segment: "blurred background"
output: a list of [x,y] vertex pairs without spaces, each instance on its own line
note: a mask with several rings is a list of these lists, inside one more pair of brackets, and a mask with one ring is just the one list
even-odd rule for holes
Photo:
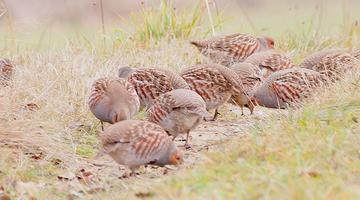
[[[2,10],[7,8],[9,12],[16,21],[21,24],[39,24],[54,20],[57,22],[68,23],[87,23],[96,21],[98,18],[100,0],[13,0],[2,0]],[[348,9],[353,15],[360,7],[360,0],[215,0],[209,0],[210,3],[216,3],[219,9],[237,13],[244,12],[258,14],[261,12],[266,12],[260,14],[277,15],[288,12],[289,16],[305,9],[320,7],[322,3],[330,13],[334,15],[341,14],[342,9]],[[103,0],[104,13],[107,19],[112,22],[117,20],[121,17],[126,17],[132,12],[136,12],[144,4],[150,4],[159,3],[154,0],[141,1],[139,0]],[[175,0],[176,7],[185,7],[193,5],[197,1],[191,0]],[[270,11],[277,11],[276,13]]]
[[[209,4],[216,4],[218,10],[225,11],[228,15],[241,18],[246,18],[255,22],[262,18],[272,18],[278,16],[286,16],[298,20],[306,20],[306,16],[315,11],[323,12],[324,16],[330,16],[329,20],[335,17],[339,20],[343,20],[350,17],[355,17],[359,19],[360,0],[209,0]],[[96,25],[99,19],[100,0],[7,0],[2,0],[1,7],[2,13],[7,11],[18,25],[42,25],[50,23],[60,23],[80,25]],[[142,1],[138,0],[103,0],[104,15],[107,23],[117,23],[127,17],[133,12],[137,12],[143,5],[153,5],[159,3],[159,1],[153,0]],[[196,4],[196,0],[175,0],[175,8],[191,8]]]
[[[306,35],[310,30],[314,30],[317,34],[337,34],[342,31],[347,31],[360,22],[360,0],[207,0],[174,0],[170,1],[158,0],[102,0],[102,10],[101,6],[101,0],[0,0],[0,32],[3,38],[14,37],[21,38],[25,41],[26,37],[33,38],[35,34],[41,40],[45,37],[60,38],[68,34],[82,35],[88,38],[95,34],[105,35],[109,38],[126,33],[129,37],[138,33],[140,29],[153,29],[154,26],[147,25],[158,23],[165,15],[174,15],[170,11],[176,13],[176,23],[180,24],[179,29],[184,29],[187,23],[197,28],[191,29],[185,38],[199,37],[199,34],[192,34],[198,29],[202,29],[201,37],[207,37],[211,34],[215,35],[224,33],[239,32],[261,35],[266,34],[277,38],[293,32],[303,31]],[[170,2],[166,9],[160,6],[161,2]],[[157,35],[153,31],[149,33],[141,33],[143,38],[147,34]],[[198,12],[201,20],[195,19]],[[186,21],[182,18],[187,18],[190,14],[190,19]],[[155,12],[163,12],[159,16]],[[170,6],[174,10],[167,10]]]

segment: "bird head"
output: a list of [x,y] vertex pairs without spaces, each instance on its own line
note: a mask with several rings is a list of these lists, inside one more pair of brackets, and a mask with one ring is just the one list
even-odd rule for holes
[[112,111],[110,117],[112,125],[113,124],[120,121],[127,120],[131,117],[129,117],[130,115],[128,109],[125,107],[119,107],[119,109],[116,109]]
[[262,38],[258,38],[258,41],[260,41],[261,47],[261,48],[264,52],[264,50],[274,49],[275,45],[275,42],[273,38],[269,37],[264,37]]
[[124,78],[126,79],[135,69],[131,67],[121,67],[120,69],[119,67],[118,73],[118,77],[120,78]]
[[270,49],[274,49],[275,45],[274,39],[270,37],[265,37],[265,39],[267,43],[267,45]]
[[176,151],[175,151],[170,155],[169,164],[174,165],[180,165],[183,161],[183,156],[181,152],[180,151],[176,149]]

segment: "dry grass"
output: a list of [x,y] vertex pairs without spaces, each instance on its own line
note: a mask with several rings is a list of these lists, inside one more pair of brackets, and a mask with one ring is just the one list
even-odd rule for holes
[[[11,87],[0,88],[0,185],[4,187],[5,193],[16,199],[25,199],[29,197],[40,199],[63,199],[67,197],[76,197],[94,199],[117,196],[133,198],[147,197],[160,198],[189,199],[197,197],[219,199],[223,198],[328,199],[340,199],[359,198],[360,163],[359,142],[360,92],[358,78],[350,76],[345,80],[322,92],[315,98],[305,104],[303,108],[285,113],[276,113],[268,116],[269,110],[261,110],[253,117],[240,118],[236,113],[237,108],[226,109],[222,119],[232,123],[220,123],[229,127],[233,123],[252,121],[239,129],[236,137],[230,137],[231,141],[219,140],[208,153],[205,149],[198,153],[196,158],[179,170],[172,170],[168,176],[162,176],[163,169],[142,168],[142,177],[128,180],[117,179],[121,175],[116,164],[109,159],[98,161],[91,160],[99,148],[98,132],[100,124],[89,111],[86,102],[90,86],[95,79],[105,76],[116,76],[118,67],[127,65],[166,68],[178,71],[185,67],[201,62],[209,62],[183,39],[173,39],[166,37],[155,42],[151,40],[147,46],[127,38],[107,37],[108,46],[104,49],[102,45],[102,37],[91,37],[86,35],[58,36],[42,40],[31,38],[26,40],[14,34],[0,53],[16,62],[16,72]],[[281,33],[281,37],[276,38],[279,42],[279,49],[285,52],[293,50],[294,60],[299,63],[306,54],[319,49],[330,47],[341,47],[352,48],[360,44],[360,28],[350,23],[338,34],[333,36],[321,33],[311,28],[294,32]],[[201,131],[214,130],[217,125],[207,124]],[[227,129],[222,129],[221,134],[230,134]],[[186,157],[192,157],[193,152],[187,152]],[[58,46],[47,44],[47,39]],[[145,113],[140,113],[138,117],[142,118]],[[40,38],[42,33],[35,33]]]
[[234,138],[224,146],[220,145],[218,149],[208,153],[209,160],[194,169],[180,171],[176,176],[169,178],[163,183],[149,189],[141,190],[143,193],[152,194],[155,199],[250,199],[360,199],[360,153],[358,147],[360,143],[360,128],[359,124],[360,112],[360,90],[359,73],[350,76],[341,82],[334,85],[329,89],[321,90],[318,95],[307,102],[298,110],[291,110],[288,114],[272,117],[258,124],[253,128],[248,129],[248,134],[241,138]]

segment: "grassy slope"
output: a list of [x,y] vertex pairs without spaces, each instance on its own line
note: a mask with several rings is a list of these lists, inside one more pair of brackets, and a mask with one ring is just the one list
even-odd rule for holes
[[354,76],[324,91],[308,102],[300,110],[291,110],[287,116],[275,116],[258,125],[249,131],[246,137],[234,138],[225,146],[219,146],[218,151],[208,153],[209,161],[193,169],[180,172],[174,177],[170,178],[164,183],[142,192],[147,193],[155,198],[187,199],[197,198],[206,199],[236,199],[240,198],[251,199],[265,198],[278,199],[360,199],[360,193],[360,135],[360,85],[359,76]]

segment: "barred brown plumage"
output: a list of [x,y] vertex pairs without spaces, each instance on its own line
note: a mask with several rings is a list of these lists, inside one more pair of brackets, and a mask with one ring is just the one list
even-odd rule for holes
[[137,94],[134,88],[129,82],[124,79],[118,78],[100,78],[94,82],[91,89],[91,93],[89,97],[88,104],[91,111],[101,122],[115,123],[119,121],[124,120],[131,119],[138,111],[140,106],[140,102]]
[[245,34],[236,33],[218,37],[216,37],[206,40],[193,41],[189,42],[194,45],[198,48],[201,53],[208,57],[216,63],[223,64],[221,65],[229,66],[235,63],[241,62],[245,60],[249,56],[256,52],[272,49],[274,48],[274,40],[269,37],[257,38],[253,36]]
[[253,54],[247,58],[244,62],[253,64],[261,69],[261,73],[264,78],[268,77],[273,72],[289,68],[294,67],[292,60],[288,57],[282,54],[275,51],[261,51],[263,52],[258,52]]
[[13,75],[14,71],[14,67],[10,60],[5,58],[6,59],[0,59],[0,85],[1,85],[5,86],[9,84],[9,82],[11,79]]
[[260,68],[252,64],[248,63],[239,63],[234,65],[233,65],[229,68],[231,69],[238,75],[241,80],[244,90],[245,95],[239,96],[236,94],[231,96],[230,103],[232,103],[238,105],[241,109],[242,115],[244,115],[243,111],[243,107],[245,106],[249,108],[251,115],[253,111],[255,104],[251,103],[249,95],[253,88],[260,84],[263,78],[262,79]]
[[331,53],[324,56],[320,58],[315,58],[317,59],[316,64],[305,68],[311,69],[325,75],[328,79],[329,81],[333,81],[338,80],[347,72],[357,68],[358,70],[360,67],[360,61],[348,53],[344,52],[334,52],[336,53]]
[[254,89],[251,95],[252,101],[255,104],[266,107],[273,108],[286,108],[293,103],[299,102],[303,99],[308,97],[318,88],[325,84],[324,80],[324,76],[319,73],[315,71],[303,68],[291,68],[289,69],[281,70],[273,73],[260,85]]
[[326,56],[331,54],[345,52],[343,49],[326,49],[316,52],[313,53],[307,56],[299,66],[301,67],[310,69],[317,64]]
[[184,80],[177,74],[168,70],[160,69],[148,68],[144,68],[136,69],[127,67],[119,68],[119,76],[122,78],[126,78],[134,87],[140,99],[141,106],[149,108],[155,99],[161,95],[172,90],[181,88],[185,89],[189,89],[189,87],[185,80]]
[[205,118],[209,118],[210,116],[206,109],[206,104],[200,95],[195,92],[191,90],[185,89],[177,89],[166,93],[157,98],[153,104],[148,111],[148,117],[149,121],[158,124],[164,128],[169,134],[173,136],[173,140],[178,134],[187,134],[185,146],[188,146],[189,133],[193,129]]
[[153,165],[164,166],[169,164],[174,165],[182,164],[182,154],[176,147],[171,138],[160,126],[150,122],[137,120],[126,120],[124,121],[118,122],[108,127],[104,132],[100,134],[103,147],[103,149],[99,152],[108,154],[119,164],[127,166],[135,176],[134,171],[142,165],[153,164]]
[[357,50],[353,50],[351,53],[352,56],[359,60],[360,60],[360,49],[355,49]]
[[215,114],[213,119],[215,119],[218,113],[217,108],[228,101],[232,95],[236,94],[239,96],[245,95],[241,81],[234,71],[230,69],[220,65],[214,64],[209,64],[207,65],[198,65],[183,71],[181,75],[188,84],[192,90],[198,93],[205,101],[207,110],[215,109]]

